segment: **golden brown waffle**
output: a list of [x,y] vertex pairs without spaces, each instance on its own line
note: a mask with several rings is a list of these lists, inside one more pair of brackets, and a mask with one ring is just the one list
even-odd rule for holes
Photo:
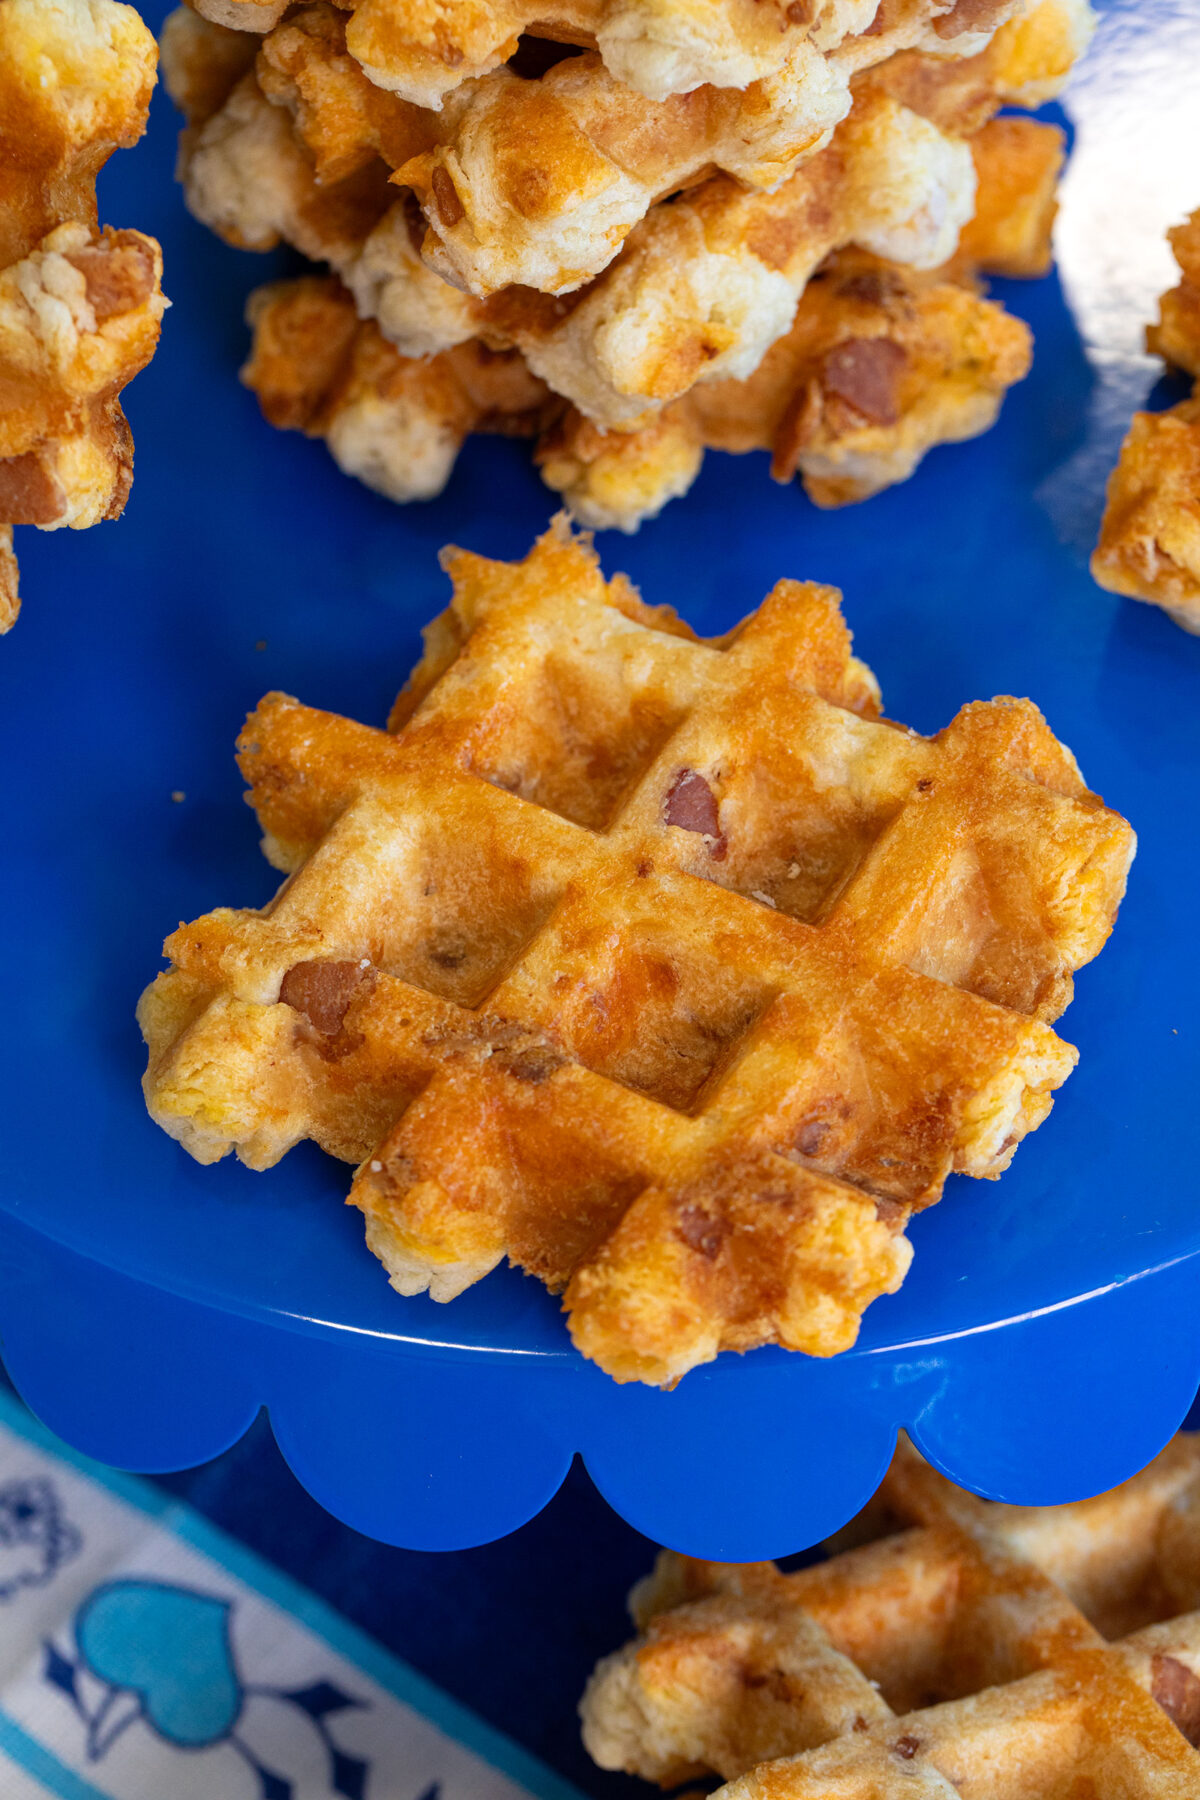
[[1098,544],[1090,562],[1095,581],[1110,591],[1161,606],[1176,623],[1189,632],[1200,633],[1200,397],[1200,393],[1162,413],[1136,412],[1108,485],[1106,506]]
[[290,877],[264,913],[217,910],[167,940],[172,967],[146,991],[139,1016],[151,1050],[145,1090],[152,1115],[202,1162],[229,1152],[263,1169],[304,1136],[360,1166],[351,1194],[395,1286],[448,1300],[507,1257],[562,1291],[576,1345],[617,1378],[669,1383],[719,1351],[770,1342],[825,1355],[851,1344],[865,1305],[899,1285],[911,1254],[901,1231],[912,1209],[935,1201],[950,1170],[992,1177],[1045,1116],[1076,1055],[1048,1026],[1070,1000],[1072,971],[1097,953],[1110,931],[1133,850],[1131,829],[1085,788],[1073,761],[1028,701],[973,704],[932,740],[878,720],[874,678],[851,654],[833,590],[785,582],[727,639],[699,641],[668,610],[645,607],[621,576],[605,584],[590,549],[559,524],[519,566],[450,553],[455,593],[384,733],[269,695],[243,731],[240,757],[272,862]]
[[[941,55],[969,55],[981,48],[998,23],[1020,11],[1020,0],[836,0],[626,0],[560,0],[550,19],[533,0],[440,0],[436,7],[385,0],[352,0],[347,31],[348,49],[373,82],[417,105],[436,110],[464,84],[486,76],[518,54],[522,33],[531,32],[538,40],[595,48],[612,80],[658,102],[705,85],[738,90],[775,75],[800,46],[819,56],[871,56],[873,37],[920,44]],[[280,0],[202,0],[198,10],[220,25],[258,32],[272,29],[287,12]],[[1086,16],[1080,0],[1061,0],[1061,11]]]
[[[807,38],[798,37],[777,72],[742,89],[704,87],[654,103],[616,81],[595,52],[572,56],[532,80],[505,67],[458,90],[439,113],[414,106],[376,88],[345,49],[345,14],[323,3],[300,9],[266,36],[256,68],[265,97],[288,108],[320,181],[336,178],[351,162],[379,154],[394,171],[394,182],[415,192],[427,225],[424,258],[451,282],[483,297],[513,283],[552,293],[572,291],[605,268],[654,201],[721,170],[752,188],[774,188],[823,145],[851,106],[850,79],[919,40],[929,21],[900,12],[894,22],[823,57]],[[987,93],[992,111],[1011,94],[1003,31],[979,56],[968,60],[975,94]],[[914,60],[933,69],[922,88],[937,86],[958,61],[918,55]]]
[[155,41],[132,7],[107,0],[5,0],[0,7],[0,633],[12,626],[18,611],[17,569],[12,550],[12,525],[82,528],[122,512],[132,472],[132,440],[118,399],[122,388],[153,356],[164,306],[159,245],[136,231],[98,230],[95,178],[113,150],[136,142],[144,129],[156,65]]
[[707,1771],[726,1777],[721,1800],[1149,1800],[1195,1800],[1200,1783],[1200,1611],[1200,1521],[1200,1438],[1179,1436],[1142,1474],[1099,1499],[1047,1508],[1017,1508],[976,1499],[934,1472],[904,1440],[876,1500],[844,1537],[862,1544],[791,1576],[768,1565],[706,1565],[663,1552],[653,1573],[631,1596],[639,1639],[598,1666],[582,1703],[585,1742],[597,1761],[669,1785]]
[[1057,191],[1065,157],[1065,136],[1056,126],[1008,115],[986,123],[970,140],[976,175],[976,202],[974,215],[961,232],[955,258],[939,273],[972,282],[979,273],[1025,279],[1048,274],[1053,260],[1052,232],[1057,212]]
[[428,359],[405,358],[384,340],[374,321],[358,321],[352,297],[335,283],[309,278],[264,289],[251,305],[255,347],[243,373],[272,422],[325,438],[340,468],[403,502],[440,492],[467,435],[479,430],[545,435],[536,455],[544,477],[584,525],[632,530],[692,484],[709,446],[736,452],[768,448],[780,480],[798,473],[820,504],[844,504],[907,477],[930,446],[972,435],[991,425],[1007,388],[1027,371],[1031,344],[1026,326],[974,292],[976,269],[1038,274],[1047,266],[1062,138],[1056,127],[1007,117],[986,124],[970,141],[978,174],[977,211],[949,271],[955,281],[923,277],[855,251],[833,257],[806,289],[791,327],[747,381],[701,383],[642,432],[602,434],[560,402],[510,354],[489,353],[478,340]]
[[1090,570],[1098,583],[1110,591],[1161,606],[1176,623],[1191,633],[1200,632],[1200,214],[1199,210],[1168,234],[1183,276],[1179,284],[1160,299],[1160,321],[1147,329],[1147,348],[1197,379],[1192,397],[1162,413],[1136,412],[1108,485],[1106,507]]
[[96,176],[114,150],[135,144],[144,131],[157,62],[154,40],[133,7],[108,0],[6,0],[0,12],[0,267],[7,267],[33,249],[51,230],[67,219],[96,225]]

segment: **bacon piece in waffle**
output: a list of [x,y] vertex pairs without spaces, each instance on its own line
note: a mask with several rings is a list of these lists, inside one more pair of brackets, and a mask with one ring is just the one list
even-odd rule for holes
[[909,477],[930,447],[979,435],[993,425],[1007,388],[1027,374],[1033,348],[1028,328],[997,304],[956,283],[927,280],[856,252],[844,252],[807,287],[791,331],[773,346],[747,381],[700,384],[641,433],[601,433],[573,412],[537,453],[543,475],[583,524],[629,530],[657,512],[699,468],[704,450],[771,450],[774,479],[787,482],[799,473],[809,497],[824,507],[859,501]]
[[359,321],[351,297],[334,278],[303,277],[257,289],[247,312],[254,331],[253,351],[240,376],[255,393],[270,424],[324,438],[340,469],[401,503],[441,493],[463,444],[472,433],[534,436],[563,406],[527,368],[517,351],[494,352],[475,339],[429,359],[401,358],[372,321]]
[[1039,1509],[979,1501],[936,1474],[903,1439],[877,1498],[844,1537],[860,1544],[802,1572],[783,1576],[771,1564],[727,1565],[697,1562],[665,1552],[630,1598],[640,1637],[598,1666],[582,1702],[585,1742],[600,1766],[627,1770],[667,1786],[708,1771],[726,1777],[720,1800],[1114,1800],[1193,1800],[1200,1782],[1200,1611],[1200,1521],[1200,1438],[1179,1436],[1139,1476],[1098,1499]]
[[21,457],[49,440],[74,433],[90,409],[109,402],[154,353],[164,304],[159,284],[161,253],[156,242],[136,231],[94,230],[79,221],[57,227],[32,254],[0,273],[0,458]]
[[[464,83],[487,75],[514,57],[526,30],[542,40],[597,49],[612,80],[658,102],[705,85],[738,90],[777,74],[797,44],[808,44],[823,55],[872,56],[876,37],[886,43],[920,43],[942,55],[969,55],[980,49],[999,23],[1019,10],[1018,0],[853,0],[560,0],[549,19],[526,0],[438,0],[437,5],[397,5],[395,0],[359,0],[348,6],[348,49],[374,83],[420,106],[436,110]],[[202,0],[199,10],[223,26],[270,31],[286,14],[279,0]]]
[[1176,623],[1189,632],[1200,633],[1200,214],[1199,210],[1168,234],[1182,272],[1181,282],[1160,299],[1160,321],[1147,329],[1147,348],[1198,379],[1191,398],[1162,413],[1136,412],[1109,482],[1099,541],[1091,560],[1091,572],[1102,588],[1161,606]]
[[727,639],[699,641],[666,609],[645,608],[623,577],[605,584],[592,552],[557,525],[519,566],[450,553],[455,593],[384,733],[269,695],[243,731],[240,757],[272,862],[291,877],[264,913],[220,910],[177,931],[139,1013],[151,1051],[145,1089],[151,1114],[203,1162],[234,1150],[252,1167],[268,1167],[304,1136],[360,1166],[351,1194],[395,1286],[448,1300],[507,1257],[564,1294],[575,1343],[617,1379],[669,1383],[719,1351],[772,1342],[822,1355],[846,1348],[870,1299],[899,1285],[911,1254],[901,1231],[912,1209],[935,1201],[950,1170],[992,1177],[1045,1116],[1076,1055],[1048,1026],[1070,1000],[1072,971],[1097,953],[1110,931],[1134,845],[1129,827],[1085,789],[1074,762],[1027,701],[973,704],[932,740],[878,720],[874,678],[851,654],[833,590],[786,582]]

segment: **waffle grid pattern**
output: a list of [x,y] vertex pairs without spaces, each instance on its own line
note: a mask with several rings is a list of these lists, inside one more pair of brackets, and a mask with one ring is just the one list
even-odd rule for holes
[[1180,1436],[1141,1475],[1099,1499],[1055,1507],[1019,1508],[976,1499],[936,1474],[904,1440],[877,1498],[836,1543],[858,1543],[815,1567],[785,1576],[772,1566],[700,1564],[667,1552],[630,1599],[642,1636],[597,1667],[582,1705],[585,1737],[596,1760],[669,1785],[713,1770],[728,1778],[720,1800],[1097,1800],[1194,1800],[1200,1784],[1200,1631],[1200,1536],[1200,1438]]

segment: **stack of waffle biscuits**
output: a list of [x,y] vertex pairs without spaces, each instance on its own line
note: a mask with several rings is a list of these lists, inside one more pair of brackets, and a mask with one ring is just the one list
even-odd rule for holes
[[168,19],[162,42],[166,80],[187,118],[180,167],[190,208],[229,241],[262,250],[283,239],[331,272],[270,286],[252,297],[253,351],[244,373],[271,421],[324,437],[341,466],[399,500],[439,492],[467,435],[486,430],[537,436],[541,473],[584,523],[632,529],[692,482],[707,448],[769,448],[780,479],[799,472],[820,504],[842,504],[905,477],[930,445],[983,431],[1030,360],[1027,330],[980,294],[980,272],[1039,273],[1047,266],[1062,134],[1033,120],[995,117],[1003,105],[1035,106],[1058,91],[1091,28],[1084,0],[612,0],[572,0],[548,20],[507,5],[304,4],[285,11],[246,0],[211,0]]
[[83,528],[121,514],[132,475],[132,439],[120,401],[121,390],[153,356],[165,303],[161,289],[161,252],[155,240],[135,230],[98,228],[95,177],[115,149],[134,144],[143,133],[157,66],[156,42],[133,7],[113,0],[5,0],[0,9],[0,633],[12,626],[18,611],[17,567],[12,545],[13,525]]
[[1200,1438],[1179,1436],[1137,1477],[1097,1499],[1039,1509],[978,1500],[938,1474],[903,1440],[879,1493],[820,1565],[786,1576],[770,1564],[718,1565],[662,1553],[654,1571],[630,1596],[639,1638],[598,1665],[582,1704],[585,1741],[597,1762],[669,1786],[704,1775],[724,1777],[721,1800],[1193,1800],[1200,1787],[1200,1469]]
[[786,580],[727,638],[701,641],[667,608],[648,606],[559,521],[520,565],[448,552],[455,592],[384,732],[269,694],[243,729],[239,755],[270,861],[289,878],[263,911],[219,909],[175,932],[139,1013],[150,1054],[144,1089],[152,1116],[203,1163],[233,1152],[264,1169],[304,1137],[358,1166],[351,1196],[395,1288],[448,1301],[507,1258],[562,1294],[575,1344],[618,1380],[668,1385],[721,1351],[770,1343],[827,1356],[853,1343],[865,1307],[900,1285],[911,1258],[906,1222],[938,1198],[951,1171],[994,1178],[1046,1116],[1077,1055],[1050,1027],[1072,999],[1072,974],[1103,948],[1123,893],[1134,834],[1091,792],[1034,705],[1010,698],[968,705],[932,739],[882,719],[875,677],[853,654],[834,590]]

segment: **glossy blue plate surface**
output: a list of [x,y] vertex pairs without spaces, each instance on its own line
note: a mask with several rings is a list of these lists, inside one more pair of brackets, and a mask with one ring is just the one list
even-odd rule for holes
[[[161,237],[171,300],[159,356],[126,395],[138,450],[135,488],[123,521],[87,534],[18,534],[26,610],[0,649],[0,764],[5,768],[0,1186],[0,1328],[13,1373],[52,1425],[94,1453],[138,1467],[175,1467],[217,1452],[268,1402],[289,1458],[319,1497],[355,1525],[398,1542],[450,1547],[508,1530],[543,1502],[578,1449],[609,1496],[643,1530],[693,1551],[742,1557],[791,1552],[838,1525],[868,1493],[902,1424],[958,1479],[1008,1500],[1062,1499],[1118,1480],[1159,1446],[1188,1408],[1200,1364],[1200,1214],[1194,1172],[1196,1049],[1200,646],[1155,610],[1101,593],[1085,571],[1107,470],[1130,411],[1154,388],[1158,367],[1139,353],[1140,326],[1172,275],[1162,231],[1200,198],[1194,6],[1111,7],[1071,100],[1079,130],[1060,230],[1061,274],[993,290],[1035,328],[1036,366],[986,439],[933,453],[913,481],[863,506],[827,515],[767,479],[766,458],[710,456],[694,491],[633,539],[601,538],[602,558],[707,633],[727,628],[784,573],[835,582],[890,715],[932,732],[967,699],[1006,692],[1035,697],[1096,788],[1138,828],[1140,849],[1117,931],[1058,1028],[1082,1055],[1052,1114],[998,1184],[959,1181],[911,1228],[917,1259],[902,1293],[871,1308],[857,1349],[827,1366],[769,1350],[694,1373],[673,1396],[616,1388],[572,1352],[557,1305],[534,1280],[500,1271],[448,1307],[392,1294],[344,1200],[349,1171],[305,1146],[268,1174],[195,1166],[144,1114],[134,1005],[168,929],[218,904],[261,904],[273,889],[231,755],[241,718],[267,688],[380,723],[448,589],[435,553],[448,540],[503,558],[524,554],[551,504],[520,444],[474,441],[440,501],[402,511],[340,476],[320,445],[269,430],[234,375],[245,348],[243,296],[277,264],[225,248],[186,216],[171,177],[176,119],[160,92],[148,141],[112,163],[101,184],[102,217]],[[713,1479],[716,1450],[759,1470],[752,1482]]]

